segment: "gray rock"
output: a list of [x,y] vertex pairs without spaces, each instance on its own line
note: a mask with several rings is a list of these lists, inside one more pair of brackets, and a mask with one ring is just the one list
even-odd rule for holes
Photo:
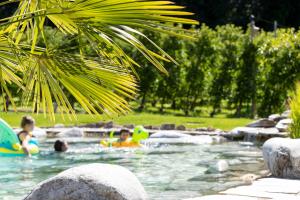
[[158,126],[152,126],[152,130],[160,130],[160,127]]
[[280,115],[285,118],[289,118],[291,113],[291,112],[292,111],[288,110],[284,112]]
[[78,127],[92,128],[100,128],[104,126],[106,124],[104,122],[100,121],[96,123],[83,124]]
[[61,173],[54,177],[42,182],[36,186],[33,190],[24,200],[40,200],[44,199],[51,200],[143,200],[148,199],[145,190],[138,180],[130,171],[123,167],[115,165],[105,164],[89,164],[69,169]]
[[238,127],[236,128],[235,128],[228,133],[227,136],[227,137],[229,136],[233,138],[231,139],[242,139],[246,136],[244,135],[257,135],[258,133],[258,128],[246,127]]
[[134,129],[135,125],[133,124],[127,124],[123,126],[126,128],[129,129]]
[[284,120],[280,120],[277,124],[276,127],[280,132],[284,132],[288,131],[288,129],[289,125],[293,122],[292,121],[291,119],[282,119]]
[[186,129],[187,128],[183,125],[180,125],[176,127],[176,131],[177,130],[185,131]]
[[153,129],[153,126],[151,125],[145,125],[144,127],[145,129],[149,129],[149,130]]
[[227,161],[225,160],[220,160],[215,164],[214,168],[219,172],[224,172],[228,170],[229,169],[229,165]]
[[58,136],[63,137],[80,137],[84,136],[84,133],[82,129],[77,127],[73,127],[75,128],[69,128],[59,133]]
[[247,127],[258,127],[267,128],[274,127],[276,126],[276,122],[272,120],[266,119],[261,119],[256,121],[255,121],[247,125]]
[[262,128],[264,129],[260,129],[258,135],[256,137],[256,141],[263,142],[264,142],[269,139],[275,137],[286,137],[289,135],[285,132],[278,132],[280,131],[276,128]]
[[258,135],[275,135],[279,134],[279,130],[276,128],[261,128],[259,129],[258,130]]
[[160,128],[162,130],[175,130],[176,125],[174,124],[162,124]]
[[208,170],[207,168],[206,173],[221,173],[227,171],[229,169],[229,165],[227,161],[225,160],[219,160],[219,161],[208,167]]
[[54,128],[64,128],[66,126],[63,124],[56,124],[55,123]]
[[273,121],[277,122],[283,119],[285,119],[285,117],[284,117],[279,114],[273,114],[268,117],[269,120],[273,120]]
[[243,139],[246,141],[259,141],[263,142],[272,137],[286,137],[286,133],[280,133],[278,129],[276,128],[263,128],[245,127],[237,127],[229,132],[225,137],[229,138],[230,135],[232,139]]
[[263,155],[265,163],[268,168],[273,176],[277,177],[286,178],[300,178],[300,139],[280,138],[273,138],[266,141],[263,146],[262,151],[263,149]]
[[197,128],[194,130],[202,132],[203,131],[208,131],[208,128],[206,127],[199,127],[201,128]]
[[103,128],[110,129],[108,128],[113,128],[114,127],[114,123],[111,121],[106,123],[105,123],[103,127]]

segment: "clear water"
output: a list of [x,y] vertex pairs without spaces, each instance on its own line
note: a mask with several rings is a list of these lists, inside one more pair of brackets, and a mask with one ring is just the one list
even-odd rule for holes
[[[53,176],[62,171],[71,167],[89,163],[107,163],[121,165],[131,170],[138,178],[145,188],[151,199],[158,199],[173,200],[201,196],[201,195],[212,194],[243,183],[240,177],[248,173],[259,174],[260,170],[264,170],[260,148],[253,146],[246,146],[238,143],[208,144],[170,144],[152,145],[149,147],[137,150],[112,149],[106,150],[101,149],[98,143],[98,139],[85,138],[71,139],[69,137],[70,150],[66,153],[57,154],[52,152],[53,139],[45,139],[40,142],[42,154],[31,159],[25,158],[12,158],[0,157],[0,199],[8,200],[13,199],[21,199],[39,182]],[[229,164],[229,170],[225,172],[217,172],[214,167],[219,160],[226,160]]]

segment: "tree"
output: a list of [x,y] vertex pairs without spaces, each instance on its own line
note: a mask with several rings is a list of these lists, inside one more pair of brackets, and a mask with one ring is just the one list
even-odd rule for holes
[[218,51],[219,55],[215,60],[215,65],[212,66],[213,79],[210,91],[211,98],[211,102],[213,107],[213,111],[211,113],[212,118],[221,108],[222,100],[227,100],[231,98],[233,87],[233,82],[236,70],[239,63],[240,58],[242,51],[242,47],[241,49],[240,42],[243,37],[243,33],[241,28],[236,27],[232,25],[227,25],[225,26],[220,26],[216,28],[218,39],[219,37],[219,43],[218,47],[220,48]]
[[[98,0],[77,0],[73,1],[67,0],[58,1],[40,0],[21,0],[16,11],[13,16],[0,19],[0,43],[1,89],[11,97],[6,85],[12,82],[24,89],[22,99],[25,105],[32,101],[33,109],[47,113],[54,119],[54,110],[52,102],[55,100],[61,112],[70,113],[75,113],[62,88],[66,89],[89,114],[103,112],[108,114],[115,113],[125,113],[130,109],[125,98],[132,98],[136,91],[136,79],[134,74],[135,68],[138,64],[122,49],[126,46],[136,49],[151,63],[164,73],[167,73],[160,60],[175,61],[149,39],[148,44],[156,46],[156,52],[149,50],[141,41],[137,39],[137,35],[148,38],[137,29],[144,29],[156,32],[164,32],[178,36],[165,22],[176,23],[197,24],[197,21],[181,18],[180,15],[191,15],[187,12],[179,11],[180,7],[165,1],[150,1],[128,0],[117,1],[111,0],[102,1]],[[51,48],[45,35],[45,24],[48,19],[59,31],[78,40],[78,52],[70,53],[61,48]],[[97,52],[97,57],[89,57],[86,52],[85,41]],[[37,45],[40,34],[44,43],[44,48]],[[9,5],[12,1],[3,1],[0,5]],[[16,73],[21,72],[21,77]]]
[[217,36],[214,31],[205,25],[201,25],[201,29],[197,30],[196,35],[197,41],[190,41],[186,42],[185,47],[186,51],[185,62],[186,63],[184,75],[184,82],[181,87],[181,101],[180,106],[183,111],[187,115],[195,109],[197,105],[200,105],[200,101],[204,99],[203,97],[207,92],[207,86],[210,81],[210,77],[208,72],[213,67],[216,60],[217,53],[214,48],[216,37]]
[[288,98],[288,92],[293,89],[295,82],[299,80],[300,75],[300,71],[299,67],[300,63],[299,58],[300,52],[299,39],[299,31],[297,34],[294,29],[280,29],[277,33],[277,38],[271,35],[263,37],[264,43],[259,50],[259,55],[260,67],[264,70],[262,74],[266,76],[260,79],[264,81],[261,87],[261,104],[259,109],[259,113],[261,116],[265,116],[272,112],[281,112],[285,107],[285,103]]

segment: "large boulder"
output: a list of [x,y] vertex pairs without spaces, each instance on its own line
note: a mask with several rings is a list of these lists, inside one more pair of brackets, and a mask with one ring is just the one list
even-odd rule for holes
[[33,190],[24,200],[40,200],[44,199],[51,200],[127,200],[143,200],[148,199],[145,190],[134,174],[125,168],[120,166],[107,164],[89,164],[69,169],[61,173],[54,177],[42,182],[36,186]]
[[292,120],[290,119],[284,119],[280,120],[277,124],[276,127],[280,132],[284,132],[288,131],[288,128],[292,122]]
[[258,127],[267,128],[274,127],[276,126],[276,122],[272,120],[266,119],[261,119],[256,121],[255,121],[247,125],[247,127]]
[[230,131],[228,134],[224,135],[225,137],[233,139],[236,139],[248,141],[264,141],[272,137],[285,137],[288,135],[285,133],[280,133],[278,129],[276,128],[265,128],[245,127],[237,127]]
[[295,178],[300,179],[300,139],[280,138],[273,138],[266,141],[263,146],[262,151],[263,149],[263,157],[266,165],[272,174],[273,176],[283,178]]

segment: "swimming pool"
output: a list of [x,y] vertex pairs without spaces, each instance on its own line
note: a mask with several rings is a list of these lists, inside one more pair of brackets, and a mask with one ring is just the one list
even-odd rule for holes
[[[99,147],[99,139],[93,138],[65,138],[69,142],[70,148],[67,153],[53,153],[52,146],[55,139],[42,139],[40,142],[41,154],[30,159],[26,158],[14,158],[0,157],[0,199],[8,200],[13,199],[21,199],[39,182],[53,176],[62,171],[71,167],[89,163],[107,163],[120,165],[125,167],[132,171],[138,178],[145,188],[151,199],[158,199],[173,200],[194,197],[209,194],[213,194],[233,186],[242,184],[241,176],[248,173],[259,174],[260,171],[264,169],[261,151],[258,147],[234,142],[229,142],[218,144],[178,144],[180,143],[150,145],[149,147],[137,150],[129,149],[108,149],[104,150]],[[221,160],[226,160],[229,164],[229,169],[224,172],[218,172],[215,166]]]

